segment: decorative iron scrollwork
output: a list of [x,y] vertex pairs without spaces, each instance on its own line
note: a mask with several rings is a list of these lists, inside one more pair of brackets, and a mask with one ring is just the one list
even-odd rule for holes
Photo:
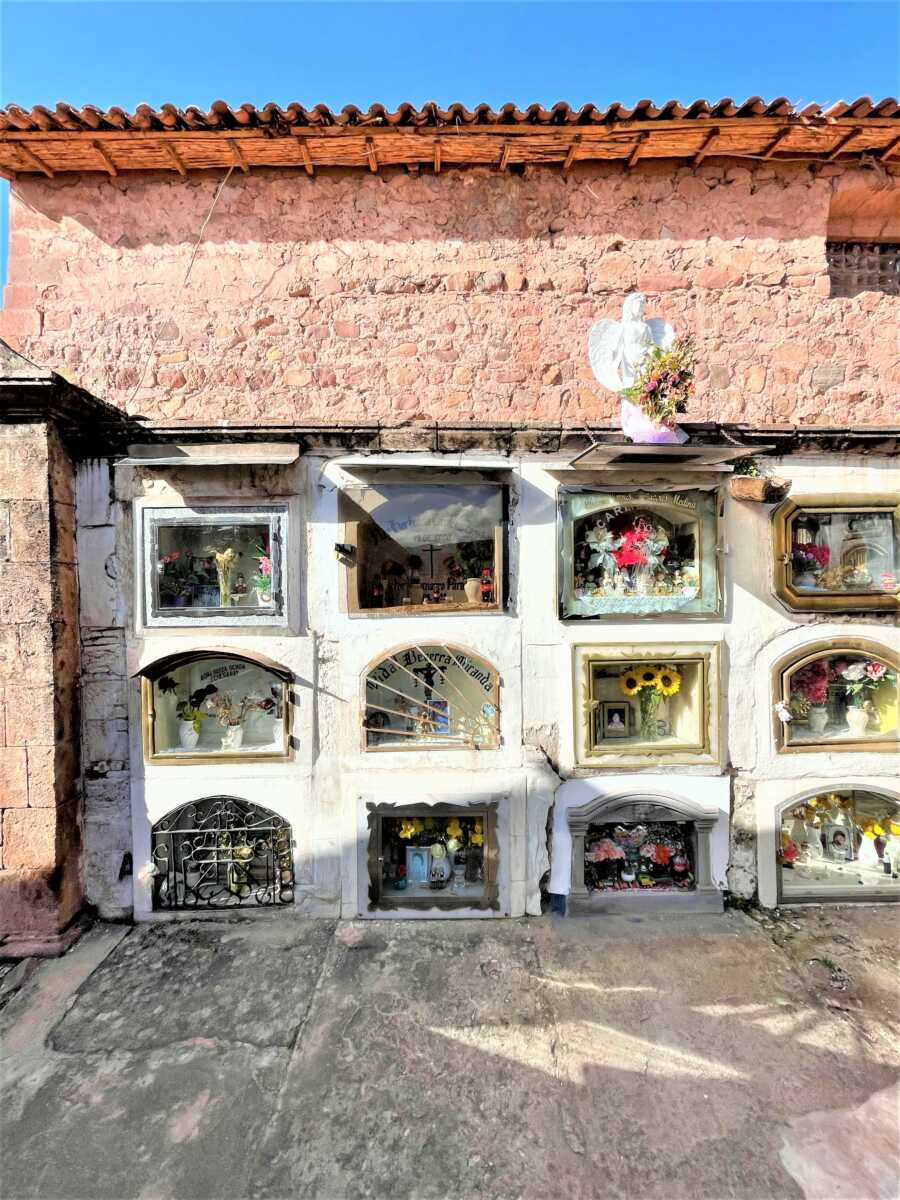
[[233,797],[217,796],[193,802],[175,810],[154,825],[152,844],[154,909],[190,909],[287,904],[295,899],[291,825],[267,809]]

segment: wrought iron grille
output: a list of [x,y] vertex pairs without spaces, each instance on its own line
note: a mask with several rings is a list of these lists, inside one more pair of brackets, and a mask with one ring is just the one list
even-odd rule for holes
[[832,297],[851,297],[865,291],[875,291],[893,295],[900,295],[900,243],[846,242],[828,242],[826,248]]
[[279,816],[263,808],[233,797],[217,796],[190,803],[168,814],[152,827],[153,909],[222,908],[293,903],[294,881],[291,826]]

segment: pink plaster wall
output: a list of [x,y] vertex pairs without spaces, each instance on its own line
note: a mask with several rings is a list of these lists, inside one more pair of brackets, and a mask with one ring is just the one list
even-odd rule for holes
[[900,175],[827,166],[814,173],[805,165],[736,164],[714,159],[700,166],[581,167],[566,180],[557,170],[533,170],[526,178],[482,170],[425,174],[341,172],[233,174],[208,227],[187,288],[178,290],[219,175],[21,180],[13,188],[10,278],[0,334],[29,357],[129,411],[172,422],[413,421],[600,421],[613,415],[615,400],[594,383],[584,350],[588,328],[600,316],[618,316],[624,294],[637,286],[648,294],[649,308],[698,338],[702,366],[691,416],[696,419],[855,424],[896,422],[900,387],[899,300],[870,292],[851,300],[829,298],[824,242],[834,195],[852,197],[839,212],[845,236],[858,207],[881,232],[900,209]]

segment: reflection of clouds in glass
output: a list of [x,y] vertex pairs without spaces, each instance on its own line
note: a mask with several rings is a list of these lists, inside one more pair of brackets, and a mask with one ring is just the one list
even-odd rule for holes
[[397,543],[407,549],[429,545],[444,546],[461,542],[493,539],[495,525],[500,519],[499,497],[496,501],[482,506],[459,502],[445,506],[426,509],[412,517],[411,522],[404,528],[392,527],[392,521],[379,522]]

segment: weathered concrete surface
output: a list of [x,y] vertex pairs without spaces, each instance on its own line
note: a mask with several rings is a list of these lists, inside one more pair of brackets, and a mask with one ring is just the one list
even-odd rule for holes
[[742,915],[489,922],[348,923],[278,920],[196,922],[91,932],[62,960],[40,966],[0,1014],[6,1050],[2,1103],[3,1195],[10,1200],[98,1197],[350,1200],[356,1197],[619,1197],[715,1200],[825,1200],[822,1145],[836,1144],[844,1158],[860,1162],[859,1139],[876,1138],[881,1171],[848,1178],[836,1169],[833,1197],[880,1200],[900,1183],[890,1160],[897,1140],[895,1085],[900,1058],[896,923],[885,908],[789,913],[764,925]]

